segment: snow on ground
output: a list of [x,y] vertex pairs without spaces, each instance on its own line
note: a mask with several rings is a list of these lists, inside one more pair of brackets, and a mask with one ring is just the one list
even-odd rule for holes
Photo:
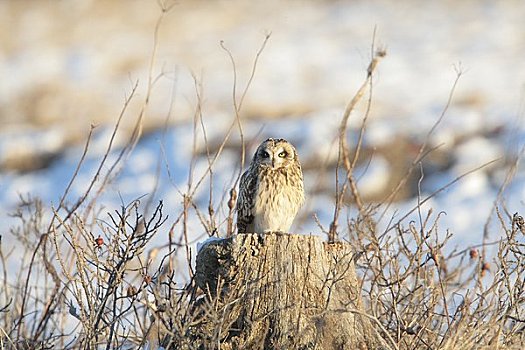
[[[202,83],[204,121],[210,141],[220,141],[232,120],[232,72],[230,60],[218,43],[222,40],[236,58],[239,96],[247,80],[255,54],[266,32],[273,32],[258,64],[256,75],[243,106],[245,138],[286,137],[295,143],[303,160],[329,160],[337,156],[336,133],[344,107],[365,76],[373,30],[377,27],[376,42],[387,48],[388,56],[380,63],[374,85],[372,110],[364,142],[369,149],[386,147],[405,137],[422,143],[443,110],[458,68],[463,72],[446,116],[430,139],[432,145],[451,153],[452,166],[423,176],[422,199],[473,168],[499,157],[510,159],[518,155],[525,142],[522,105],[525,80],[523,18],[525,3],[520,1],[484,2],[353,1],[349,2],[182,2],[168,14],[161,28],[155,72],[167,72],[154,89],[146,121],[149,130],[155,130],[142,139],[124,166],[117,182],[110,185],[99,202],[109,211],[150,193],[165,203],[165,213],[177,213],[187,181],[192,151],[192,120],[196,99],[192,71]],[[98,124],[91,149],[71,192],[71,201],[83,194],[97,168],[111,134],[111,128],[135,79],[139,79],[138,102],[130,107],[125,124],[131,123],[144,97],[153,28],[159,13],[155,3],[80,1],[65,2],[35,2],[29,7],[12,0],[0,3],[0,27],[17,35],[0,36],[0,74],[5,78],[0,85],[0,163],[25,152],[38,155],[57,154],[48,167],[25,173],[8,170],[0,171],[0,230],[5,233],[14,221],[7,215],[15,209],[19,194],[31,193],[56,206],[77,165],[90,124]],[[440,227],[453,231],[456,244],[478,244],[482,238],[482,230],[510,163],[499,162],[458,182],[425,204],[436,212],[445,211]],[[239,171],[238,150],[227,149],[214,167],[214,198],[217,204]],[[358,177],[361,190],[373,192],[386,183],[393,161],[376,154]],[[509,211],[524,213],[525,171],[522,165],[504,193]],[[315,212],[327,228],[333,210],[330,192],[310,196],[305,211]],[[417,203],[415,197],[396,204],[389,213],[400,217]],[[206,209],[208,190],[206,181],[196,193],[197,204]],[[197,218],[191,217],[192,240],[205,238]],[[361,122],[363,105],[349,118],[353,136]],[[310,215],[298,228],[303,232],[320,232]],[[195,163],[194,178],[199,178],[208,165],[203,155]],[[172,124],[165,133],[159,130],[173,101]],[[491,239],[501,236],[497,225],[491,225]],[[306,183],[315,186],[316,176],[307,174]],[[121,146],[127,137],[123,134],[116,144]],[[248,161],[256,145],[251,145]],[[118,150],[109,157],[114,161]]]

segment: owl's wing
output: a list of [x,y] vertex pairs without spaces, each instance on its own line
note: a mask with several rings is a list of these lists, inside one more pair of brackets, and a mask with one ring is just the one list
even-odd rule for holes
[[253,224],[254,218],[253,213],[257,180],[250,170],[249,168],[241,177],[239,187],[239,196],[236,204],[237,218],[237,229],[238,233],[249,233],[253,231]]

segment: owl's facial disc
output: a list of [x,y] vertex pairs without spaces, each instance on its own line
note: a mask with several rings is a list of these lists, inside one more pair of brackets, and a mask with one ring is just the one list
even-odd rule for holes
[[284,149],[286,148],[280,147],[275,147],[271,155],[271,163],[272,167],[274,170],[282,167],[285,167],[290,164],[288,158],[289,158],[289,154],[287,150]]
[[289,145],[285,140],[279,140],[269,139],[261,145],[258,150],[256,155],[259,165],[264,167],[268,167],[274,170],[281,168],[286,168],[294,162],[294,151],[293,146]]

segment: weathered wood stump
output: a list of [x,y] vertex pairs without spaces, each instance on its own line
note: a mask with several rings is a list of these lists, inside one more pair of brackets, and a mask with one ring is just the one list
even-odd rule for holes
[[322,241],[322,237],[286,234],[241,234],[229,238],[209,242],[202,247],[197,256],[196,265],[196,283],[210,300],[220,299],[223,305],[231,305],[227,317],[221,321],[227,326],[222,331],[225,335],[223,339],[224,348],[269,349],[342,349],[373,348],[372,342],[359,315],[360,305],[359,289],[353,262],[354,254],[349,244],[342,243],[328,244]]

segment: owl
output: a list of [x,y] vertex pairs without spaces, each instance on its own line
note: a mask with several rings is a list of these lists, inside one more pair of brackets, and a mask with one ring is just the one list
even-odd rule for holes
[[237,215],[237,225],[238,233],[251,233],[284,232],[288,231],[298,211],[304,202],[305,197],[304,192],[302,171],[296,150],[292,144],[283,139],[275,139],[269,138],[260,144],[255,153],[248,169],[241,177],[239,188],[239,196],[236,207]]

